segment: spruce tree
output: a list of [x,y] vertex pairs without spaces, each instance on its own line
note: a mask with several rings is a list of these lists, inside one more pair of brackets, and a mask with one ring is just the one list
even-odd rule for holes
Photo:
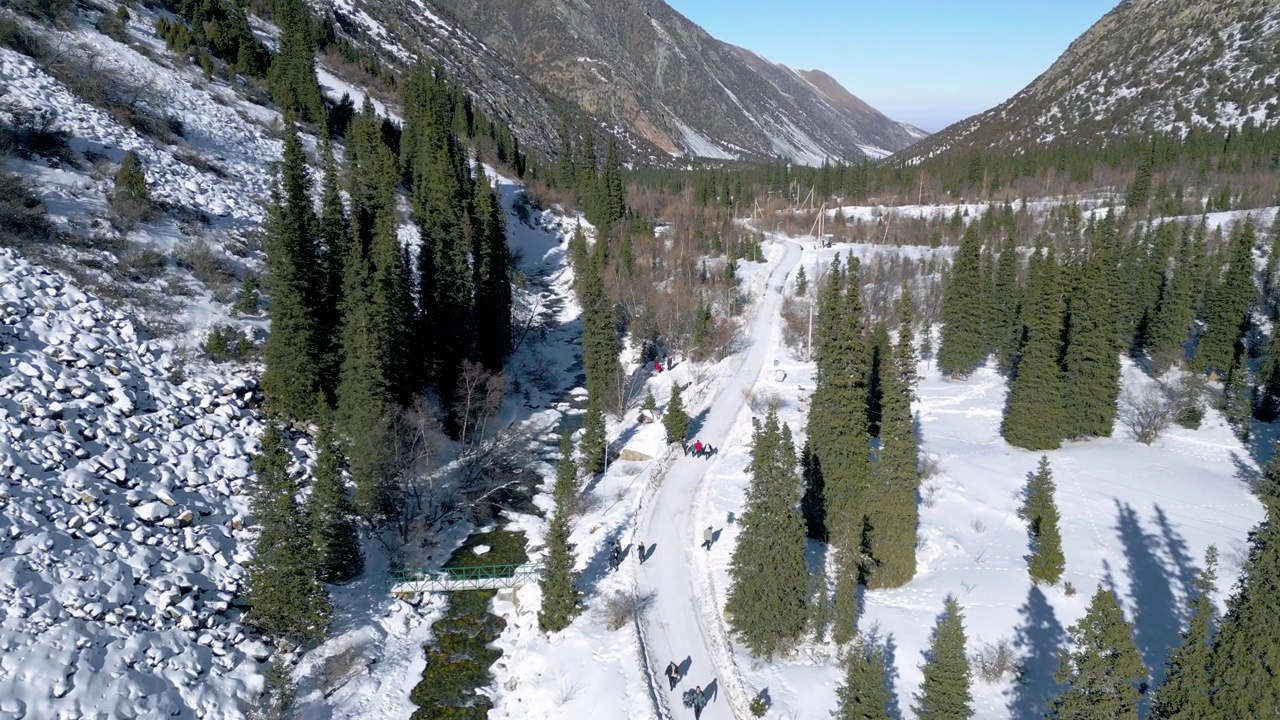
[[324,588],[317,578],[316,552],[307,531],[305,519],[296,501],[297,479],[290,471],[291,459],[282,434],[276,424],[268,424],[261,439],[261,449],[253,458],[255,478],[251,486],[250,509],[261,530],[254,544],[254,558],[249,562],[245,596],[249,605],[247,621],[262,633],[294,643],[314,643],[324,637],[332,608]]
[[1019,258],[1015,240],[1011,237],[1004,242],[997,261],[994,285],[994,316],[995,327],[992,333],[995,343],[998,367],[1001,373],[1007,375],[1011,372],[1014,360],[1021,344],[1021,327],[1019,323],[1019,310],[1021,303],[1021,290],[1018,283]]
[[884,652],[860,638],[844,654],[845,680],[837,691],[838,707],[832,716],[838,720],[891,720],[889,705],[892,699],[886,684]]
[[319,307],[319,289],[314,232],[315,223],[305,158],[295,132],[286,136],[280,183],[274,190],[267,224],[266,259],[272,326],[263,350],[266,367],[261,380],[268,411],[294,422],[308,417],[315,408],[315,396],[321,385],[322,371],[315,310]]
[[1247,352],[1238,347],[1233,365],[1224,380],[1223,393],[1223,413],[1227,421],[1234,429],[1237,436],[1242,442],[1246,442],[1250,435],[1250,423],[1253,393],[1247,361]]
[[663,422],[667,443],[684,443],[687,438],[689,418],[683,406],[680,385],[673,381],[671,388],[670,396],[665,413],[663,417]]
[[316,314],[322,367],[321,386],[328,397],[336,397],[336,389],[340,379],[342,356],[342,340],[341,336],[343,284],[346,263],[351,254],[351,238],[349,224],[340,191],[341,181],[339,169],[333,157],[332,144],[326,140],[324,147],[324,172],[318,232],[320,262],[323,281],[320,306]]
[[588,393],[599,398],[602,410],[616,404],[621,383],[621,373],[618,361],[619,350],[616,319],[613,306],[606,293],[597,260],[587,258],[577,270],[575,289],[583,309],[583,351]]
[[481,171],[475,187],[477,226],[473,237],[474,255],[475,318],[485,330],[476,334],[476,353],[481,362],[492,372],[500,372],[512,343],[510,260],[505,227],[505,214],[496,194]]
[[800,498],[795,452],[789,428],[779,425],[776,410],[771,409],[762,425],[753,432],[752,453],[752,476],[741,521],[741,529],[729,569],[731,584],[724,610],[730,626],[755,656],[769,659],[794,647],[802,638],[808,623],[806,604],[809,596],[810,582],[805,554],[806,542],[804,522],[797,508]]
[[804,490],[801,500],[801,511],[806,523],[807,535],[810,539],[826,543],[828,539],[825,517],[825,493],[820,459],[813,450],[810,440],[806,440],[801,456],[802,477]]
[[1280,584],[1280,450],[1267,463],[1258,493],[1267,509],[1267,518],[1249,533],[1249,552],[1215,638],[1210,667],[1213,717],[1249,718],[1274,716],[1280,706],[1280,632],[1275,620],[1280,614],[1280,595],[1275,591]]
[[1166,271],[1164,283],[1151,327],[1148,354],[1151,359],[1155,373],[1160,375],[1185,357],[1185,344],[1195,313],[1193,305],[1194,259],[1190,256],[1195,247],[1188,236],[1183,239],[1182,249],[1175,264]]
[[306,516],[317,558],[317,578],[326,583],[342,583],[357,577],[363,571],[363,559],[359,539],[354,522],[354,510],[348,497],[341,471],[341,454],[337,444],[331,411],[322,396],[316,414],[319,431],[317,439],[318,456],[312,471],[312,486],[306,502]]
[[414,314],[408,279],[397,231],[398,221],[394,198],[388,198],[377,217],[369,257],[368,294],[370,304],[368,308],[370,340],[376,350],[377,360],[380,367],[379,378],[385,385],[385,399],[392,404],[407,405],[415,385],[411,373],[408,351]]
[[808,280],[802,263],[797,269],[795,280],[794,292],[796,297],[803,297],[807,295],[808,289]]
[[918,445],[911,405],[915,395],[916,363],[912,337],[912,320],[910,293],[904,288],[898,303],[899,326],[897,346],[886,346],[880,360],[879,386],[880,392],[879,445],[871,483],[864,499],[865,506],[870,508],[870,550],[872,562],[864,580],[869,588],[897,587],[907,583],[915,575],[918,514],[917,495],[920,484],[918,465]]
[[1217,550],[1211,544],[1206,552],[1205,565],[1193,582],[1195,593],[1189,600],[1190,619],[1188,628],[1182,632],[1180,645],[1172,651],[1168,661],[1166,680],[1154,691],[1154,701],[1148,717],[1153,720],[1191,720],[1213,717],[1209,679],[1209,670],[1217,612],[1212,596],[1216,589]]
[[1234,349],[1248,328],[1248,315],[1256,293],[1253,278],[1254,269],[1253,250],[1256,238],[1252,221],[1247,221],[1236,226],[1231,233],[1229,266],[1221,281],[1209,292],[1204,313],[1207,328],[1199,343],[1197,356],[1202,368],[1224,371],[1231,367]]
[[1061,296],[1058,279],[1058,269],[1051,248],[1046,258],[1032,257],[1024,317],[1026,337],[1006,401],[1001,428],[1002,435],[1009,444],[1031,450],[1055,449],[1066,434],[1061,374],[1058,362],[1061,346]]
[[1116,348],[1117,329],[1115,322],[1114,303],[1108,288],[1107,268],[1103,265],[1104,253],[1096,248],[1076,266],[1067,305],[1067,326],[1065,350],[1062,405],[1065,412],[1065,437],[1110,437],[1115,420],[1120,389],[1120,363]]
[[1263,362],[1258,370],[1253,411],[1255,417],[1264,422],[1273,422],[1280,414],[1280,331],[1273,330],[1272,336],[1267,345]]
[[1059,527],[1059,514],[1054,496],[1055,486],[1047,456],[1042,456],[1037,472],[1028,474],[1028,482],[1018,514],[1027,524],[1032,553],[1027,557],[1029,575],[1036,584],[1056,584],[1061,577],[1065,567]]
[[593,395],[589,395],[584,421],[584,434],[581,443],[584,469],[591,473],[599,473],[605,469],[607,457],[607,446],[606,423],[602,400]]
[[273,101],[287,117],[292,116],[303,122],[319,124],[326,120],[326,110],[315,72],[315,42],[310,14],[301,0],[283,0],[277,6],[275,19],[281,30],[279,49],[275,55],[268,76],[268,82]]
[[543,576],[539,579],[542,596],[542,606],[538,616],[539,628],[544,632],[552,633],[566,628],[581,611],[578,591],[575,586],[574,557],[574,546],[568,540],[570,531],[569,522],[577,492],[576,469],[572,456],[572,446],[567,432],[562,437],[559,460],[553,495],[556,505],[548,530]]
[[982,323],[984,318],[974,309],[984,306],[986,300],[980,296],[982,287],[981,266],[982,244],[976,223],[971,223],[955,253],[942,301],[941,318],[942,326],[941,341],[937,354],[938,368],[944,375],[967,377],[984,361],[988,353]]
[[1148,672],[1134,642],[1132,625],[1126,620],[1114,593],[1099,585],[1084,617],[1068,629],[1073,648],[1061,653],[1055,681],[1068,687],[1053,701],[1050,717],[1062,720],[1091,720],[1095,718],[1137,718],[1139,702],[1144,691]]
[[143,219],[151,207],[151,199],[144,169],[136,153],[132,151],[126,151],[116,172],[113,189],[110,199],[113,210],[128,223]]
[[939,618],[932,634],[926,661],[922,667],[923,679],[920,693],[916,695],[913,710],[919,720],[966,720],[973,716],[971,685],[972,673],[965,649],[966,639],[961,610],[954,596],[947,596],[944,611]]

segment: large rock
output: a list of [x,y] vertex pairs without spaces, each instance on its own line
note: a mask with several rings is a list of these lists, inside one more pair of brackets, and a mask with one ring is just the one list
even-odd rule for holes
[[636,450],[629,448],[624,448],[620,454],[620,459],[626,461],[648,461],[652,459],[651,456]]

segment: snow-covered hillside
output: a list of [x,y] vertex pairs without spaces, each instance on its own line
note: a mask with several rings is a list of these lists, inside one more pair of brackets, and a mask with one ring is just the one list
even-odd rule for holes
[[140,337],[129,317],[4,249],[0,254],[0,531],[0,708],[4,718],[101,717],[231,717],[262,688],[257,660],[267,657],[267,646],[251,639],[233,602],[244,578],[243,490],[260,425],[253,410],[256,384],[247,378],[202,371],[180,380],[176,358],[160,344]]

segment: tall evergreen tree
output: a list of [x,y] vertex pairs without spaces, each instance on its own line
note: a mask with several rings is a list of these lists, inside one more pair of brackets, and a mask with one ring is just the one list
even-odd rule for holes
[[1016,241],[1011,237],[1005,240],[996,264],[996,273],[994,283],[994,316],[995,328],[992,335],[995,339],[998,365],[1000,372],[1007,375],[1011,372],[1015,357],[1020,348],[1022,331],[1019,321],[1019,309],[1022,301],[1018,278],[1019,261]]
[[584,367],[586,372],[588,394],[600,397],[601,410],[616,406],[621,382],[621,373],[618,361],[619,350],[616,319],[613,306],[605,290],[599,266],[595,260],[587,259],[583,264],[575,281],[575,288],[583,308],[583,335]]
[[954,596],[947,596],[944,609],[933,631],[925,663],[922,667],[923,679],[920,693],[916,695],[913,710],[919,720],[966,720],[973,716],[971,685],[972,673],[965,649],[966,639],[961,610]]
[[329,598],[318,580],[315,548],[308,536],[305,519],[296,501],[297,479],[289,470],[291,459],[282,434],[276,425],[268,424],[261,439],[261,449],[253,458],[255,478],[251,486],[250,508],[261,530],[254,544],[254,557],[248,567],[246,598],[250,607],[247,618],[249,623],[263,633],[295,643],[318,642],[325,634],[331,610]]
[[546,543],[547,553],[540,585],[542,596],[542,606],[538,617],[540,629],[544,632],[556,632],[567,627],[575,616],[581,612],[578,591],[574,584],[574,546],[569,541],[569,520],[571,508],[577,489],[575,464],[572,457],[572,446],[567,433],[562,437],[561,452],[553,494],[556,501],[556,507],[549,526]]
[[861,637],[844,654],[845,682],[837,689],[838,707],[832,716],[838,720],[890,720],[889,704],[892,700],[886,684],[885,672],[886,666],[883,651],[866,643]]
[[1059,514],[1054,496],[1055,486],[1047,456],[1042,456],[1037,472],[1028,474],[1028,482],[1018,514],[1027,523],[1031,546],[1031,554],[1027,557],[1029,573],[1034,583],[1056,584],[1061,577],[1065,567],[1059,527]]
[[292,115],[303,122],[319,124],[326,120],[325,104],[315,73],[315,41],[310,15],[305,5],[299,0],[281,0],[275,10],[275,18],[281,29],[279,49],[275,55],[269,73],[268,80],[273,101],[288,116]]
[[268,410],[291,421],[307,418],[314,409],[315,394],[320,388],[322,375],[315,312],[323,289],[318,281],[314,231],[316,223],[310,193],[311,186],[301,145],[295,132],[286,136],[279,186],[274,189],[267,227],[266,250],[272,326],[264,347],[265,370],[261,380]]
[[1003,414],[1001,430],[1003,436],[1010,444],[1030,450],[1056,449],[1064,436],[1066,420],[1062,406],[1063,398],[1061,373],[1058,361],[1061,345],[1061,295],[1058,278],[1058,269],[1051,248],[1046,257],[1032,256],[1024,317],[1026,339],[1023,344]]
[[1223,395],[1223,413],[1227,421],[1234,429],[1237,436],[1242,442],[1247,441],[1251,432],[1250,423],[1253,392],[1247,361],[1247,354],[1243,348],[1237,348],[1235,360],[1224,380]]
[[1194,259],[1191,255],[1195,248],[1188,232],[1184,231],[1184,237],[1176,263],[1166,270],[1164,282],[1152,324],[1148,346],[1148,354],[1152,361],[1155,372],[1160,375],[1171,366],[1185,357],[1185,346],[1189,330],[1195,314],[1193,288],[1195,278]]
[[1117,329],[1115,322],[1114,303],[1108,288],[1108,270],[1103,263],[1105,256],[1101,249],[1095,248],[1075,266],[1067,306],[1064,385],[1066,390],[1061,400],[1065,415],[1065,437],[1110,436],[1115,420],[1120,389],[1120,363],[1116,348]]
[[505,214],[494,191],[481,172],[475,188],[477,222],[474,256],[475,317],[485,331],[477,333],[477,357],[492,373],[501,371],[512,342],[510,260],[505,227]]
[[1256,293],[1253,281],[1254,266],[1253,253],[1256,237],[1252,221],[1236,225],[1231,234],[1227,272],[1208,295],[1204,315],[1207,328],[1199,344],[1197,356],[1202,367],[1224,371],[1231,367],[1235,347],[1248,328],[1248,315]]
[[689,417],[683,406],[680,385],[673,381],[671,388],[669,400],[663,418],[663,422],[667,443],[684,443],[687,437],[689,422]]
[[797,508],[800,498],[795,452],[789,428],[779,424],[776,410],[770,410],[763,424],[752,434],[752,476],[741,521],[741,529],[729,569],[731,584],[724,610],[730,626],[754,655],[768,659],[789,650],[802,638],[807,626],[806,605],[811,587],[806,558],[806,540],[803,520]]
[[1145,690],[1148,672],[1133,640],[1133,628],[1125,618],[1114,593],[1099,585],[1085,616],[1068,630],[1073,646],[1070,651],[1062,652],[1054,680],[1068,687],[1053,701],[1051,717],[1062,720],[1093,720],[1097,718],[1138,718],[1138,701]]
[[822,470],[827,535],[835,556],[834,635],[837,644],[852,640],[857,614],[856,587],[865,569],[864,555],[867,520],[866,494],[872,480],[870,446],[865,409],[867,405],[868,352],[863,333],[862,310],[858,292],[860,285],[858,265],[853,259],[843,271],[837,259],[832,266],[820,295],[815,361],[818,375],[808,420],[809,436]]
[[871,562],[865,571],[865,581],[870,588],[897,587],[909,581],[915,575],[918,515],[917,495],[920,484],[918,465],[918,445],[911,405],[915,395],[916,361],[913,345],[911,301],[909,292],[904,288],[898,303],[899,326],[897,346],[887,348],[881,357],[879,439],[871,484],[865,502],[870,511],[870,540]]
[[985,300],[980,297],[982,285],[981,268],[981,254],[982,244],[976,223],[971,222],[955,254],[942,302],[941,317],[942,326],[941,341],[937,354],[938,367],[942,373],[955,376],[968,376],[984,361],[988,353],[982,323],[983,317],[973,309],[984,306]]
[[1189,626],[1182,634],[1180,645],[1170,654],[1166,679],[1154,692],[1155,699],[1148,717],[1152,720],[1197,720],[1214,717],[1210,699],[1209,670],[1217,612],[1212,596],[1216,589],[1217,550],[1212,544],[1206,552],[1205,565],[1193,582],[1195,593],[1189,600],[1190,619]]
[[602,400],[593,395],[589,394],[587,407],[584,420],[584,434],[581,444],[584,469],[591,473],[601,472],[605,469],[607,457],[607,429]]
[[1280,616],[1280,594],[1275,591],[1280,585],[1280,452],[1276,452],[1265,468],[1259,495],[1267,509],[1267,518],[1250,532],[1248,554],[1215,640],[1210,665],[1213,717],[1261,718],[1275,715],[1280,708],[1280,629],[1274,619]]
[[812,448],[811,442],[807,439],[801,452],[801,464],[804,489],[801,501],[801,511],[806,523],[808,538],[822,542],[828,540],[825,517],[825,493],[820,460]]
[[350,256],[351,242],[349,223],[340,192],[340,172],[334,159],[331,142],[325,141],[324,146],[324,159],[325,167],[322,187],[321,210],[318,226],[319,253],[321,257],[320,273],[323,278],[322,298],[319,310],[316,314],[322,363],[321,387],[328,398],[335,398],[340,376],[342,356],[341,345],[342,299],[345,264]]
[[342,583],[357,577],[363,571],[363,559],[359,539],[354,522],[354,510],[348,497],[341,471],[341,454],[335,435],[332,414],[326,402],[321,397],[316,414],[319,430],[317,440],[318,456],[312,472],[312,487],[305,506],[307,521],[317,557],[317,577],[325,583]]

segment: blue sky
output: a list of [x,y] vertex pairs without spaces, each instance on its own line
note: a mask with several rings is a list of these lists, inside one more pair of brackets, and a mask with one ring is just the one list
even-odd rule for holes
[[796,68],[825,70],[853,93],[890,116],[932,131],[1004,101],[1044,71],[1072,41],[1118,3],[1112,0],[667,0],[668,4],[719,39],[754,50],[769,59]]

